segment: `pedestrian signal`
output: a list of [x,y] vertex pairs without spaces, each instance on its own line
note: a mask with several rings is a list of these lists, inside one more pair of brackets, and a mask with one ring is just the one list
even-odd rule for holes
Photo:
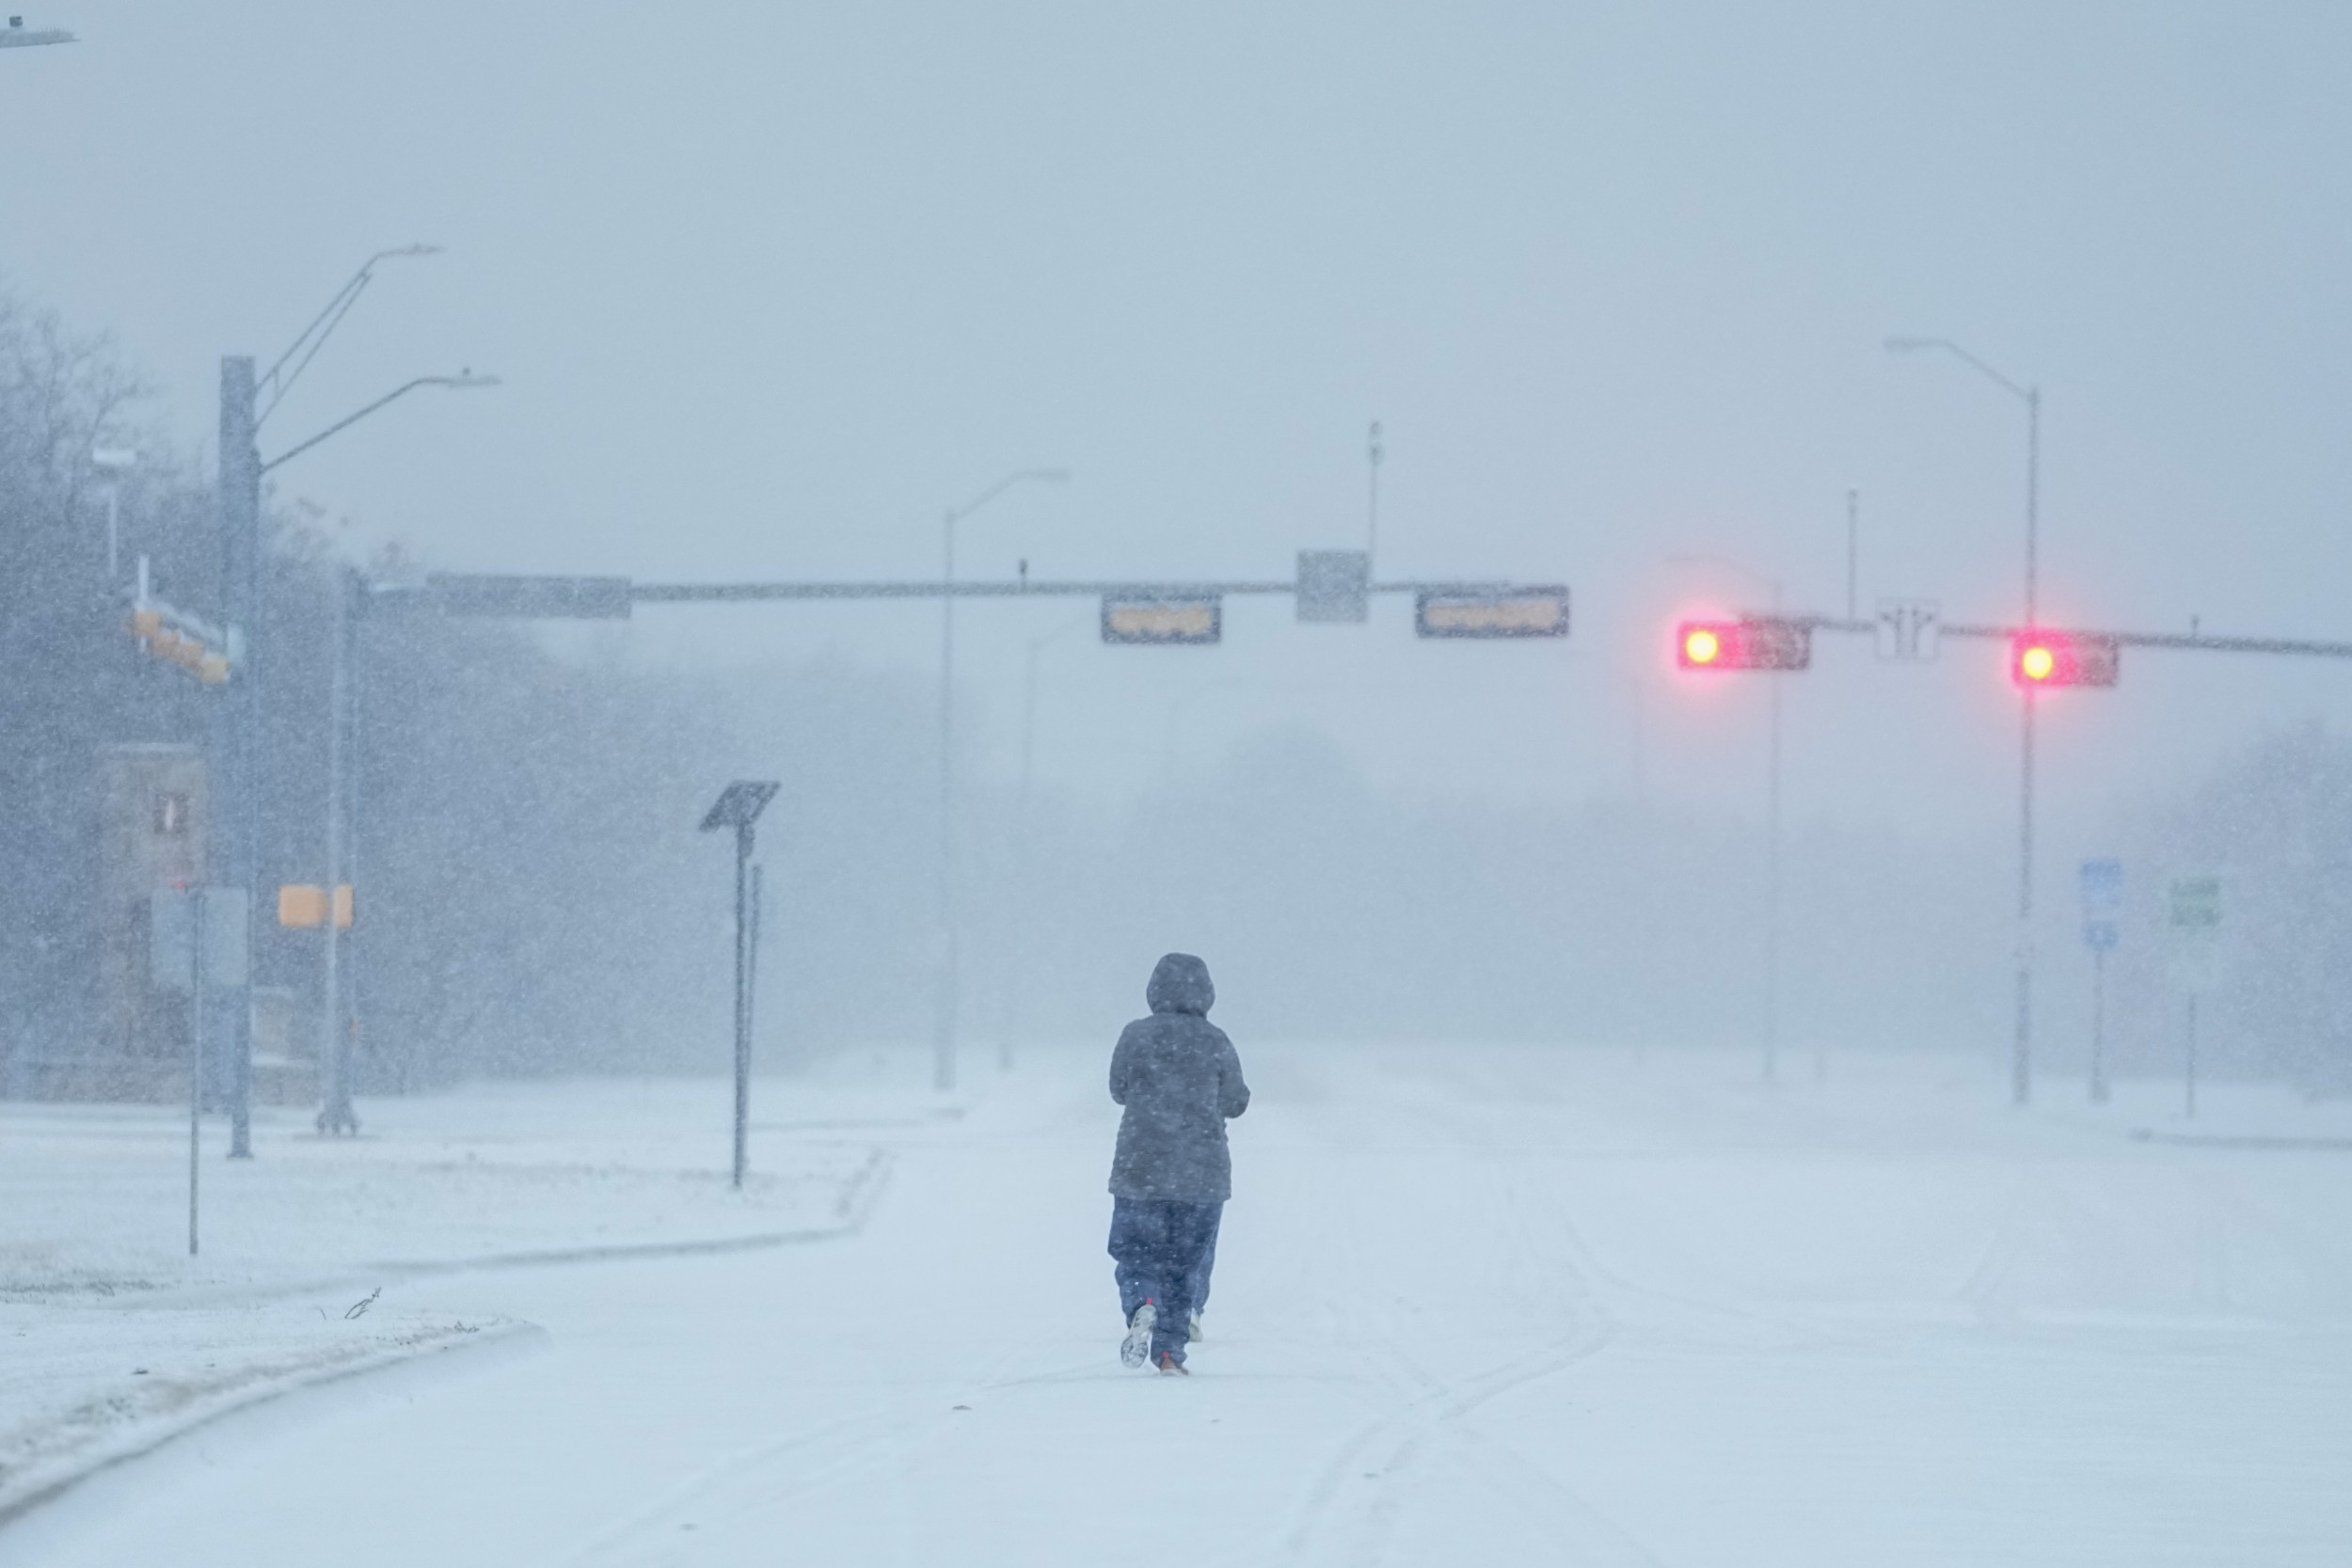
[[1804,670],[1810,666],[1810,626],[1800,621],[1760,617],[1727,621],[1684,622],[1677,628],[1677,657],[1679,667],[1688,670]]
[[2114,639],[2080,634],[2034,631],[2016,634],[2011,638],[2010,662],[2012,680],[2022,688],[2077,686],[2115,687],[2120,672],[2120,645]]

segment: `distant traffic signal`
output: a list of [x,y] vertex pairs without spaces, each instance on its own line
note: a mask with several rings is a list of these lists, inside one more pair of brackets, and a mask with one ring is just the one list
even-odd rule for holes
[[228,682],[231,673],[231,657],[220,645],[228,641],[219,631],[158,601],[135,606],[124,626],[146,652],[182,667],[208,686]]
[[2011,636],[2009,666],[2012,680],[2022,688],[2077,686],[2114,687],[2120,673],[2120,644],[2111,638],[2074,633],[2033,631]]
[[1677,657],[1679,667],[1688,670],[1804,670],[1810,663],[1810,626],[1802,621],[1761,617],[1724,621],[1684,622],[1677,629]]

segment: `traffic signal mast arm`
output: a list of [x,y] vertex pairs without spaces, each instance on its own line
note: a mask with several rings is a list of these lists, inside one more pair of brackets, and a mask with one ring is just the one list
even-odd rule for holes
[[[2101,641],[2120,646],[2329,657],[2352,657],[2352,641],[2119,631],[1945,623],[1940,627],[1941,636],[2011,641],[2032,635]],[[1867,636],[1875,634],[1874,622],[1822,615],[1741,616],[1742,620],[1763,621],[1776,619],[1813,629]]]
[[[2120,650],[2125,647],[2345,658],[2352,658],[2352,641],[2060,628],[1940,623],[1938,635],[2006,641],[2010,645],[2011,674],[2024,685],[2115,685]],[[1880,630],[1876,622],[1816,614],[1742,614],[1729,620],[1683,622],[1677,628],[1677,661],[1687,669],[1804,668],[1802,653],[1781,660],[1769,656],[1775,647],[1804,648],[1815,631],[1871,636]]]

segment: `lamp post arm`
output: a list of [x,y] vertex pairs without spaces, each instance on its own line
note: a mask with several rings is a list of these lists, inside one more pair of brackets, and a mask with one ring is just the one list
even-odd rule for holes
[[1022,482],[1034,479],[1060,483],[1069,479],[1068,470],[1057,468],[1026,468],[1009,474],[962,505],[951,510],[947,515],[950,526],[980,509],[1004,492]]
[[[258,413],[255,421],[256,429],[278,405],[373,279],[373,267],[386,259],[437,254],[441,246],[414,244],[380,251],[370,257],[261,377],[256,388],[270,388],[269,401]],[[301,360],[281,380],[281,372],[299,352]]]
[[266,473],[313,448],[411,391],[422,387],[435,386],[462,388],[500,386],[498,377],[463,374],[458,376],[425,376],[413,379],[294,446],[279,455],[260,465],[259,473]]

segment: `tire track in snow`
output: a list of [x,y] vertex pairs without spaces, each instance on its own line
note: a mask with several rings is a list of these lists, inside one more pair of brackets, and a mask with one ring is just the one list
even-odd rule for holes
[[[1480,1165],[1489,1199],[1480,1211],[1502,1219],[1486,1252],[1484,1277],[1496,1285],[1534,1262],[1538,1282],[1537,1310],[1565,1308],[1574,1324],[1568,1332],[1484,1371],[1450,1378],[1431,1372],[1410,1354],[1396,1298],[1373,1294],[1340,1304],[1355,1345],[1378,1351],[1372,1363],[1397,1407],[1356,1431],[1319,1472],[1281,1545],[1291,1560],[1377,1564],[1422,1476],[1438,1462],[1494,1491],[1574,1561],[1653,1565],[1658,1560],[1574,1493],[1506,1446],[1478,1433],[1467,1418],[1494,1399],[1560,1373],[1598,1353],[1610,1342],[1614,1324],[1590,1287],[1587,1256],[1555,1203],[1546,1203],[1556,1242],[1547,1246],[1529,1224],[1523,1180],[1501,1158],[1486,1154]],[[1487,1132],[1419,1102],[1396,1107],[1416,1131],[1439,1122],[1472,1149],[1493,1147]],[[1366,1269],[1361,1204],[1343,1205],[1348,1278],[1379,1278]]]

